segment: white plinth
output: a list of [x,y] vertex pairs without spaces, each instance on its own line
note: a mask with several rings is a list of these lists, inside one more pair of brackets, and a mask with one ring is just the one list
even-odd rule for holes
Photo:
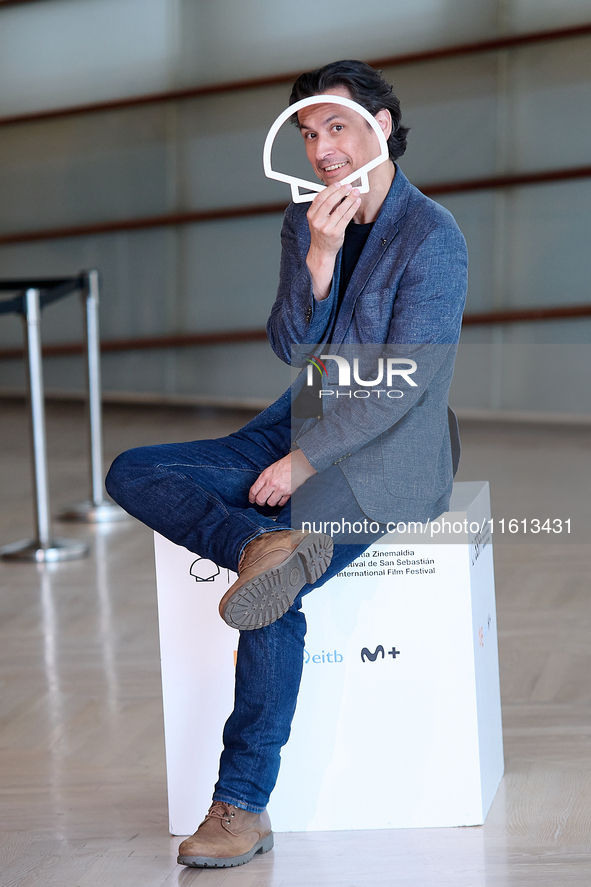
[[[291,738],[283,751],[281,773],[269,807],[274,831],[333,830],[477,825],[484,822],[503,773],[503,755],[492,546],[488,533],[457,534],[458,543],[437,543],[416,534],[393,535],[386,544],[374,545],[342,574],[305,598],[304,607],[308,621],[304,673]],[[208,808],[217,774],[223,724],[232,708],[235,649],[239,635],[220,619],[216,606],[235,575],[155,535],[170,826],[171,834],[192,834]],[[488,483],[456,483],[447,521],[482,525],[490,515]]]

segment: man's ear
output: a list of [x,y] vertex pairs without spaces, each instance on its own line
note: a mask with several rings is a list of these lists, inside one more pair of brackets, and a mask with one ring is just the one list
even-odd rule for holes
[[392,131],[392,119],[389,110],[382,108],[375,114],[375,118],[378,122],[381,128],[387,141]]

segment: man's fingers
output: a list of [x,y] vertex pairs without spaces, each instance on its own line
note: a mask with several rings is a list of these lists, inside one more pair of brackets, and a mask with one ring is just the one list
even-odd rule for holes
[[270,500],[272,491],[264,488],[253,494],[249,494],[249,499],[252,504],[257,504],[261,506],[268,504],[273,504],[268,500]]
[[308,213],[308,218],[328,218],[343,199],[345,199],[351,192],[351,185],[341,185],[338,181],[334,185],[330,185],[318,194],[316,196],[310,205]]
[[281,490],[275,489],[272,487],[264,487],[256,493],[253,493],[252,488],[249,494],[249,501],[253,504],[273,506],[278,505],[282,506],[289,500],[290,496]]
[[318,208],[315,214],[309,214],[308,219],[311,231],[316,231],[322,236],[330,237],[342,235],[346,226],[353,217],[360,204],[360,198],[357,191],[353,190],[344,196],[332,194],[333,200],[326,200],[322,206]]
[[317,194],[312,201],[308,213],[308,217],[313,216],[321,211],[327,211],[328,215],[328,209],[332,209],[343,197],[347,193],[344,186],[339,183],[334,183]]
[[257,495],[263,484],[262,475],[259,476],[252,485],[249,491],[249,501],[254,502]]
[[351,192],[344,200],[333,209],[328,219],[329,222],[333,221],[334,227],[341,226],[343,222],[347,223],[353,218],[361,200],[359,196]]
[[261,505],[265,504],[271,491],[262,475],[260,475],[251,487],[249,491],[249,501],[253,504],[255,503]]
[[328,218],[342,202],[348,198],[353,190],[351,184],[343,185],[338,183],[329,186],[317,195],[312,202],[308,214],[309,221],[317,218]]
[[277,490],[273,490],[269,496],[266,502],[267,505],[272,507],[277,506],[281,507],[289,500],[289,496]]
[[280,460],[280,463],[275,463],[263,471],[252,485],[249,491],[249,501],[253,504],[263,505],[267,504],[271,506],[276,505],[281,498],[289,497],[291,491],[288,488],[290,483],[291,473],[290,469],[286,466],[279,467],[284,460]]

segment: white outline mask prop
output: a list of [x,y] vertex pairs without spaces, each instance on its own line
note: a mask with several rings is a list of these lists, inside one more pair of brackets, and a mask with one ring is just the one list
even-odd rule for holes
[[[361,167],[342,181],[344,185],[361,179],[361,185],[357,187],[361,194],[370,191],[369,185],[368,172],[390,158],[387,143],[383,132],[377,120],[361,105],[348,98],[330,94],[310,96],[295,103],[282,112],[272,125],[266,137],[263,152],[263,164],[265,175],[269,178],[290,184],[293,202],[300,203],[311,201],[318,193],[325,189],[325,185],[303,179],[273,170],[271,164],[271,151],[277,133],[286,120],[303,108],[317,104],[338,104],[349,108],[361,114],[371,126],[378,137],[380,148],[380,154],[374,159]],[[301,193],[299,188],[305,188],[313,193]]]

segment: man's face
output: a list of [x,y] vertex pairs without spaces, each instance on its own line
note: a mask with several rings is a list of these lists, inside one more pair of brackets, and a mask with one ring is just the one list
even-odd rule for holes
[[[305,142],[307,156],[319,179],[326,185],[342,180],[378,156],[380,149],[377,136],[366,120],[357,112],[352,109],[336,104],[327,103],[312,105],[299,111],[298,116],[301,132]],[[333,95],[351,99],[351,95],[347,87],[337,86],[322,95]],[[377,120],[382,112],[378,112]]]

